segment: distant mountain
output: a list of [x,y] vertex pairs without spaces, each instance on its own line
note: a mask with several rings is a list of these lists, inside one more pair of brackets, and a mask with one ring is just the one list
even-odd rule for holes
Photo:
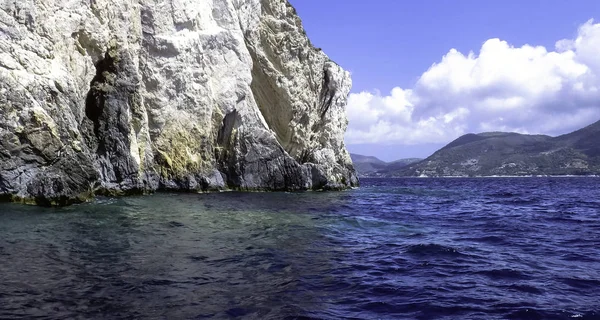
[[359,177],[385,177],[392,176],[399,170],[411,164],[419,161],[423,159],[415,158],[401,159],[391,162],[385,162],[373,156],[368,156],[350,153],[354,166],[358,173]]
[[600,121],[571,133],[555,137],[543,135],[527,135],[515,133],[493,132],[464,135],[453,141],[424,160],[401,169],[399,174],[405,176],[483,176],[506,175],[514,176],[535,175],[591,175],[600,174]]
[[379,170],[375,173],[379,177],[394,177],[401,176],[400,171],[409,165],[416,163],[422,160],[422,158],[406,158],[397,160],[387,163],[386,167]]

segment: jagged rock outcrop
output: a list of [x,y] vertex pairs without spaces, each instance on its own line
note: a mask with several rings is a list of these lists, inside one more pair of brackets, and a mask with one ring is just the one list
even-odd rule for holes
[[118,194],[149,192],[160,189],[199,191],[216,189],[265,190],[338,189],[357,185],[357,178],[343,140],[347,122],[344,109],[351,82],[349,74],[311,45],[292,6],[285,0],[104,0],[8,0],[0,3],[0,195],[6,199],[44,204],[65,204],[86,199],[97,193]]

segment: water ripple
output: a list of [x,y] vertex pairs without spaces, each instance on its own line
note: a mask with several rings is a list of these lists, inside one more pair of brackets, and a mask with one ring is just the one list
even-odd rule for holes
[[344,192],[279,193],[161,194],[146,197],[100,198],[94,203],[53,210],[0,203],[0,275],[0,319],[84,319],[165,319],[402,319],[600,319],[597,292],[600,284],[600,192],[596,178],[524,178],[464,179],[365,179],[360,189]]

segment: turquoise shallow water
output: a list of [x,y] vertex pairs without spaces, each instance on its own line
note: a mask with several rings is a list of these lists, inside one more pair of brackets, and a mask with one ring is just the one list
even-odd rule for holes
[[61,208],[42,208],[0,203],[0,318],[80,319],[198,319],[202,318],[279,319],[285,318],[344,319],[446,318],[451,319],[599,319],[600,305],[600,193],[597,178],[484,178],[480,179],[364,179],[360,189],[341,192],[176,194],[165,193],[142,197],[102,198],[93,203]]

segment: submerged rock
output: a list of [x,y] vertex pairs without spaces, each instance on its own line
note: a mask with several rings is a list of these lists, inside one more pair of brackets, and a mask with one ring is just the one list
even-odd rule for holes
[[193,191],[226,189],[267,190],[341,189],[357,185],[357,178],[343,140],[347,124],[344,108],[351,84],[349,74],[312,46],[293,7],[285,0],[113,0],[71,1],[57,0],[0,2],[0,195],[10,200],[50,204],[65,204],[84,200],[96,194],[118,194],[141,193],[162,189]]

